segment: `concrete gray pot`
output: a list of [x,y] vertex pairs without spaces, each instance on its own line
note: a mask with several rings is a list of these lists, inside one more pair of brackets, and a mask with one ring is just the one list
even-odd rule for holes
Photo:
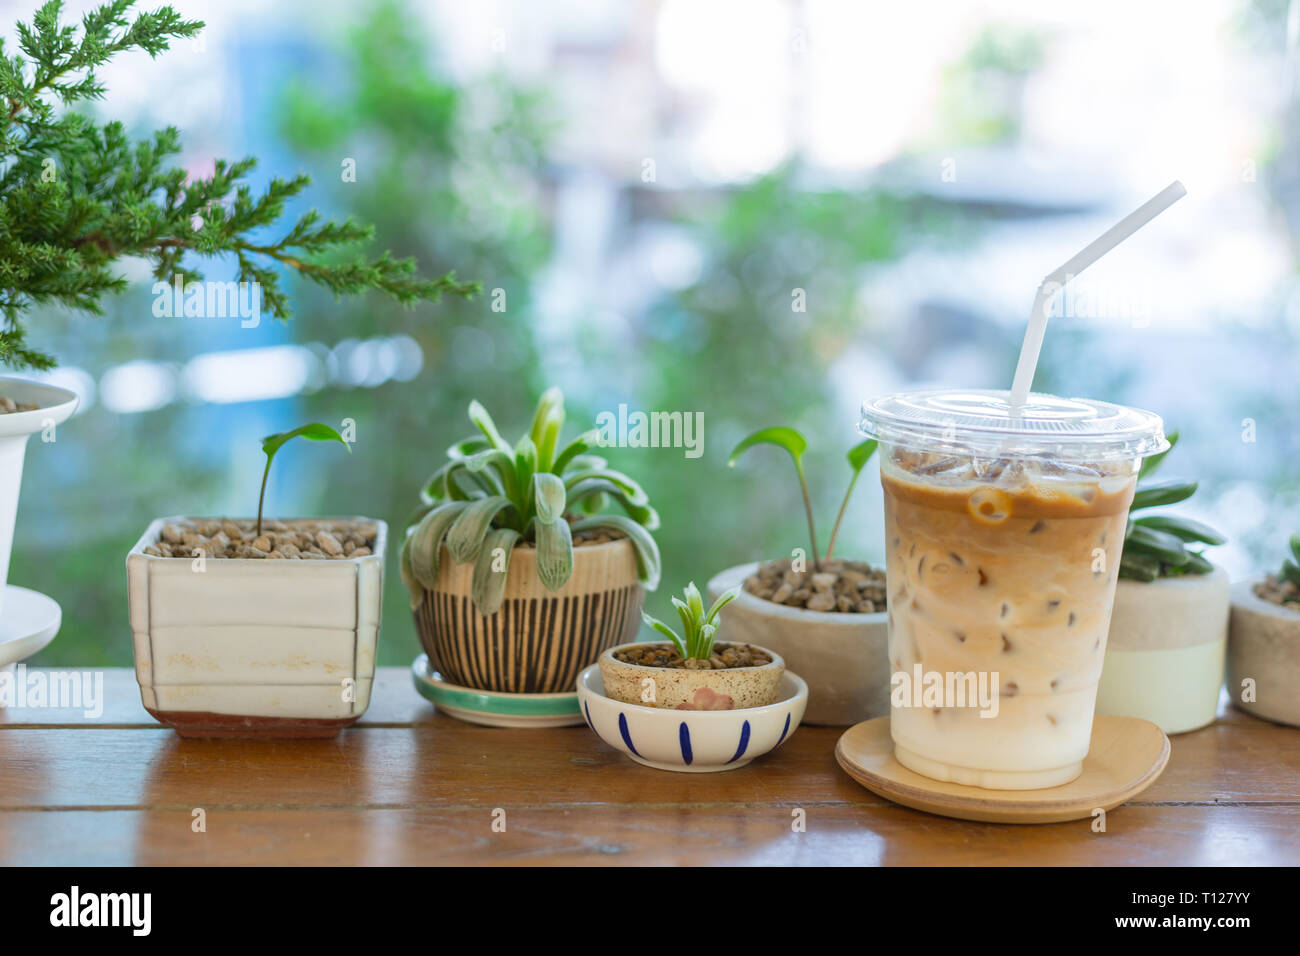
[[[1236,707],[1254,716],[1293,726],[1300,726],[1300,613],[1257,597],[1253,589],[1255,581],[1241,581],[1232,586],[1227,662],[1229,696]],[[1244,683],[1253,680],[1253,700],[1243,700]]]
[[[889,713],[890,669],[888,658],[888,616],[886,612],[868,614],[820,612],[771,603],[742,590],[721,614],[717,641],[750,643],[774,651],[783,658],[787,669],[807,681],[809,692],[804,724],[846,726]],[[709,581],[707,588],[710,602],[757,571],[757,562],[723,570]]]

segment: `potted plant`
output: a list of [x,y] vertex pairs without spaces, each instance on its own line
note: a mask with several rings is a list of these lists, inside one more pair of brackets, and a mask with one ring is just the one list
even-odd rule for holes
[[[661,557],[651,533],[658,525],[658,516],[638,483],[589,451],[598,445],[599,433],[590,429],[566,444],[560,442],[566,415],[561,391],[553,387],[541,397],[529,431],[514,446],[505,441],[483,405],[472,401],[468,414],[479,433],[450,447],[447,461],[431,476],[421,492],[423,503],[407,527],[401,555],[401,575],[409,590],[419,639],[437,675],[458,687],[510,694],[572,693],[578,673],[608,647],[628,641],[636,634],[645,589],[657,587]],[[601,512],[612,501],[624,514]]]
[[579,677],[578,690],[585,720],[604,741],[639,762],[661,769],[699,772],[733,769],[781,745],[799,724],[807,702],[807,684],[786,669],[778,653],[750,644],[716,642],[721,611],[740,594],[739,586],[722,594],[706,612],[700,591],[692,583],[683,590],[684,599],[672,598],[683,624],[680,632],[645,614],[646,623],[669,639],[665,642],[631,643],[609,649]]
[[1261,581],[1241,581],[1233,585],[1227,658],[1227,689],[1234,705],[1249,714],[1287,725],[1300,726],[1300,534],[1293,534],[1289,541],[1290,554],[1276,574],[1269,574]]
[[629,643],[606,650],[598,661],[606,695],[615,700],[677,710],[726,710],[765,706],[773,702],[785,667],[780,656],[766,649],[745,643],[715,642],[720,611],[740,593],[740,587],[724,592],[706,612],[701,594],[692,581],[683,591],[685,599],[672,598],[684,626],[680,636],[670,626],[643,613],[646,624],[670,639],[666,642]]
[[[154,279],[165,288],[179,287],[189,301],[204,290],[195,258],[225,258],[237,264],[239,282],[257,290],[257,308],[283,320],[290,310],[276,268],[285,268],[340,295],[378,290],[407,305],[436,300],[444,293],[470,297],[479,284],[456,282],[453,272],[434,278],[419,277],[413,259],[397,259],[388,254],[342,258],[337,253],[372,238],[373,230],[358,223],[327,221],[310,209],[279,235],[267,234],[283,218],[286,204],[310,185],[310,177],[274,178],[258,193],[247,182],[257,160],[214,161],[211,175],[195,175],[173,161],[181,150],[179,133],[170,127],[133,142],[119,122],[98,122],[76,106],[102,98],[105,91],[96,72],[112,59],[135,52],[157,57],[176,39],[195,37],[205,25],[183,18],[168,5],[132,18],[130,0],[90,8],[76,25],[63,23],[60,2],[42,4],[29,23],[18,23],[16,51],[5,51],[5,69],[0,72],[0,98],[5,104],[0,153],[0,332],[0,363],[15,369],[49,370],[57,364],[51,352],[30,342],[26,320],[33,307],[50,305],[99,314],[103,298],[129,288],[117,265],[127,257],[151,264]],[[50,432],[73,413],[77,400],[72,393],[35,382],[6,377],[0,383],[0,583],[5,584],[26,437],[38,431]],[[0,619],[0,640],[57,630],[59,606],[44,596],[5,586],[4,595],[16,596]]]
[[776,445],[791,455],[799,481],[808,527],[810,550],[805,556],[735,566],[715,575],[706,588],[713,598],[737,587],[741,589],[718,634],[721,641],[750,640],[779,654],[807,683],[810,693],[804,718],[807,723],[842,726],[889,713],[890,670],[884,572],[862,562],[834,558],[835,540],[860,473],[877,448],[875,440],[862,441],[846,454],[852,475],[835,520],[825,555],[820,554],[803,462],[807,440],[795,429],[779,427],[759,430],[739,442],[728,459],[731,467],[747,449],[760,444]]
[[161,518],[153,521],[127,557],[128,590],[137,677],[144,706],[156,719],[187,737],[256,736],[289,737],[330,737],[357,720],[368,706],[374,674],[387,530],[383,521],[357,517],[263,521],[262,505],[273,456],[292,438],[348,443],[333,429],[318,422],[268,437],[261,442],[267,458],[256,520],[191,517]]
[[[1202,523],[1161,513],[1147,514],[1148,509],[1174,504],[1190,498],[1198,488],[1196,482],[1150,480],[1169,450],[1143,461],[1125,535],[1096,706],[1097,713],[1138,717],[1152,721],[1171,734],[1195,730],[1214,721],[1222,682],[1229,613],[1229,581],[1226,572],[1206,559],[1203,546],[1223,545],[1226,537]],[[1177,431],[1167,435],[1171,450],[1179,439]]]

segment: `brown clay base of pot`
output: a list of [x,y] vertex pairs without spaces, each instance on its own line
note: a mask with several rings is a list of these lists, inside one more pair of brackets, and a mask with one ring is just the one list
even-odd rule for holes
[[337,736],[342,729],[356,722],[360,715],[343,718],[321,719],[230,715],[207,712],[172,711],[158,711],[146,708],[151,715],[162,724],[172,729],[182,738],[225,738],[248,739],[252,738],[313,739],[331,738]]

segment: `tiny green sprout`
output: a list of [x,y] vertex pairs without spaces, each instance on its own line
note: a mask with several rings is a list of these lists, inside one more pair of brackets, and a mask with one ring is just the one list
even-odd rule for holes
[[681,635],[664,623],[643,612],[641,616],[647,625],[670,639],[684,660],[707,660],[711,657],[717,625],[717,620],[721,610],[739,594],[741,588],[737,586],[721,594],[711,607],[705,612],[702,596],[692,581],[683,591],[684,601],[676,597],[671,598],[682,622],[683,631]]
[[282,446],[295,437],[300,437],[315,441],[337,441],[350,451],[350,445],[336,430],[327,425],[319,423],[311,423],[287,432],[270,435],[262,439],[262,448],[267,457],[259,498],[257,522],[257,535],[261,536],[264,497],[271,464],[276,453]]
[[[799,481],[809,530],[812,560],[815,568],[819,570],[821,565],[810,496],[802,462],[803,455],[807,448],[807,441],[801,433],[789,427],[774,427],[760,430],[751,434],[739,442],[733,450],[728,461],[728,467],[734,467],[740,456],[748,449],[759,444],[770,444],[785,449],[793,460]],[[852,470],[852,476],[834,523],[825,559],[832,560],[839,529],[851,495],[862,470],[877,449],[877,441],[868,439],[851,448],[846,456]]]

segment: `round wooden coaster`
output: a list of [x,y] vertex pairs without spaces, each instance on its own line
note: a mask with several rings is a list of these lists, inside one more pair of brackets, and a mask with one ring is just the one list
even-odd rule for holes
[[1170,740],[1155,724],[1137,718],[1099,715],[1094,718],[1090,749],[1080,777],[1066,785],[1040,790],[993,790],[934,780],[911,771],[895,760],[889,717],[880,717],[852,726],[838,739],[836,760],[849,775],[873,793],[908,807],[947,817],[984,822],[1017,823],[1042,823],[1061,822],[1091,817],[1097,808],[1109,810],[1139,795],[1157,779],[1169,761]]

